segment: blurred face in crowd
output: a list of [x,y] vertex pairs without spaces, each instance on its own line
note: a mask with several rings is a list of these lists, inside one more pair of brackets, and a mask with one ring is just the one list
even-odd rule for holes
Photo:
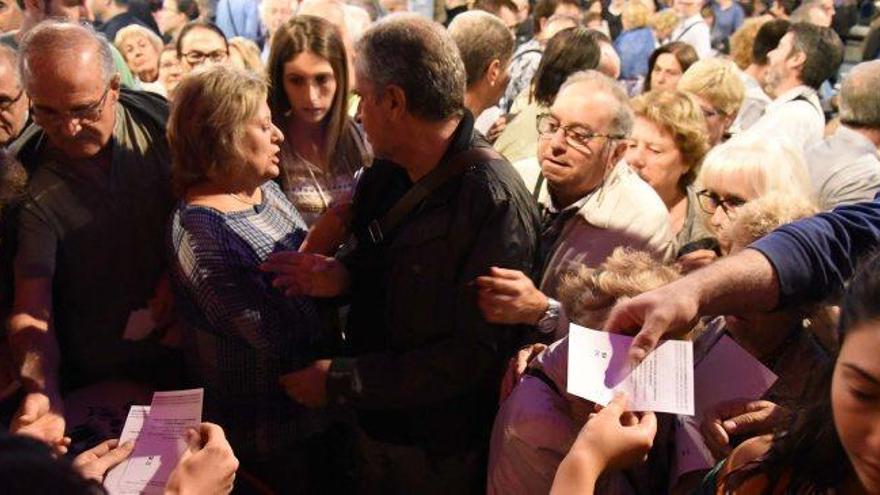
[[674,7],[679,16],[685,18],[699,14],[702,4],[701,0],[674,0]]
[[280,144],[283,140],[283,134],[272,122],[270,109],[264,99],[261,103],[258,112],[245,123],[245,131],[238,148],[245,166],[242,172],[245,176],[243,180],[252,181],[257,185],[261,184],[278,176],[280,172],[279,161]]
[[162,4],[162,8],[153,14],[157,24],[162,34],[174,33],[182,27],[188,20],[186,14],[180,11],[177,0],[165,0]]
[[602,184],[607,174],[615,164],[622,150],[614,141],[604,136],[608,132],[617,103],[610,95],[596,90],[588,84],[577,83],[568,86],[559,92],[547,116],[541,118],[546,122],[539,126],[538,157],[543,175],[546,179],[554,200],[569,204],[579,199]]
[[868,320],[849,330],[843,341],[833,374],[831,390],[831,401],[835,427],[842,445],[848,456],[856,476],[865,493],[880,493],[880,362],[876,358],[876,351],[880,346],[880,322]]
[[821,0],[817,10],[821,13],[819,14],[811,13],[811,17],[814,24],[826,27],[830,27],[833,21],[833,18],[836,12],[834,2],[834,0]]
[[139,76],[140,80],[146,82],[151,82],[155,80],[158,74],[159,56],[155,46],[145,36],[137,34],[133,34],[126,37],[120,47],[123,55],[130,69]]
[[22,13],[15,0],[0,0],[0,32],[5,33],[18,29],[22,21]]
[[5,57],[0,59],[0,145],[6,145],[18,136],[26,123],[29,101],[16,76],[16,69]]
[[90,158],[98,154],[110,140],[116,120],[115,110],[120,87],[118,74],[106,83],[101,67],[100,55],[95,47],[88,50],[83,50],[78,56],[68,60],[60,60],[49,55],[36,55],[30,59],[31,75],[26,90],[31,100],[32,117],[44,130],[52,145],[64,155],[74,159]]
[[501,7],[498,14],[498,18],[502,21],[511,33],[515,35],[517,26],[519,23],[519,19],[516,12],[506,7]]
[[298,54],[291,60],[284,64],[283,73],[283,81],[284,89],[291,107],[293,117],[306,124],[318,124],[323,121],[332,107],[334,97],[337,90],[337,84],[331,64],[328,60],[305,50]]
[[574,18],[568,17],[557,17],[547,23],[544,29],[541,33],[541,39],[546,40],[544,41],[551,39],[554,35],[563,30],[576,27],[577,23]]
[[190,71],[199,66],[206,64],[222,63],[227,61],[229,55],[227,46],[225,40],[218,34],[210,29],[200,28],[195,28],[185,33],[185,37],[181,42],[181,61],[186,71]]
[[159,65],[159,81],[166,90],[166,94],[170,95],[180,81],[183,75],[183,68],[177,56],[175,49],[172,48],[163,50],[160,56]]
[[699,95],[693,94],[698,103],[705,118],[709,135],[709,142],[712,147],[722,142],[725,133],[737,115],[726,115],[714,106],[705,98]]
[[406,0],[379,0],[380,5],[384,10],[390,14],[398,12],[406,12],[408,9]]
[[355,80],[355,92],[360,98],[358,105],[357,116],[362,125],[377,158],[390,158],[395,147],[393,133],[389,132],[386,123],[389,117],[388,98],[383,98],[366,76],[359,71]]
[[631,136],[625,156],[627,162],[663,199],[673,194],[680,188],[681,177],[688,172],[688,167],[683,161],[682,156],[671,134],[647,118],[641,116],[636,118]]
[[559,3],[557,7],[553,13],[553,15],[565,15],[578,20],[582,20],[583,16],[583,11],[576,5],[569,3]]
[[682,68],[676,57],[670,53],[663,53],[658,56],[651,73],[651,90],[674,90],[683,72]]
[[718,237],[724,252],[728,252],[730,248],[729,240],[726,234],[736,216],[737,211],[744,203],[756,198],[750,191],[746,182],[746,178],[740,175],[734,175],[721,183],[704,184],[705,191],[701,193],[699,199],[702,210],[711,216],[709,222],[709,227]]
[[48,0],[44,12],[46,17],[62,18],[74,22],[84,21],[89,19],[86,6],[85,0]]
[[296,6],[296,2],[291,0],[262,0],[260,7],[261,20],[270,35],[283,25],[294,13]]
[[780,86],[791,78],[796,77],[804,56],[802,53],[794,53],[794,34],[789,32],[782,37],[777,47],[768,53],[768,66],[764,81],[764,89],[767,94],[774,98],[780,95]]
[[528,18],[530,9],[530,5],[528,0],[514,0],[514,2],[517,6],[517,10],[516,15],[518,24],[524,21]]

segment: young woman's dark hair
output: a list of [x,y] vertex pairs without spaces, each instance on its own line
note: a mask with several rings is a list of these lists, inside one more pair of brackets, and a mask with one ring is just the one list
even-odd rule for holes
[[647,92],[651,90],[651,76],[656,62],[660,55],[669,53],[674,56],[678,62],[683,73],[694,63],[698,60],[698,55],[691,45],[683,42],[675,41],[666,44],[656,49],[651,55],[648,62],[648,70],[644,82],[644,87],[643,92]]
[[[785,482],[785,493],[810,494],[823,494],[840,487],[853,468],[836,429],[833,415],[831,387],[834,365],[833,361],[824,372],[821,386],[825,391],[816,402],[799,412],[786,429],[776,433],[771,447],[767,454],[731,472],[725,480],[726,488],[732,490],[754,476],[765,476],[768,481],[765,493],[769,494],[778,493],[778,485]],[[865,258],[860,264],[846,291],[841,309],[839,328],[839,337],[841,344],[851,330],[866,322],[880,320],[880,250]]]
[[349,68],[345,47],[337,28],[324,19],[307,15],[293,16],[272,36],[272,44],[267,69],[270,86],[268,102],[273,115],[274,122],[283,129],[282,123],[292,108],[283,85],[284,65],[301,53],[309,52],[327,60],[331,66],[336,83],[336,93],[333,98],[332,105],[323,123],[326,134],[326,153],[328,157],[334,152],[347,123],[347,107],[349,87]]
[[533,85],[532,99],[544,106],[550,106],[561,86],[569,76],[577,72],[596,68],[599,64],[601,50],[595,32],[582,27],[576,27],[563,30],[553,36],[548,43],[532,81]]

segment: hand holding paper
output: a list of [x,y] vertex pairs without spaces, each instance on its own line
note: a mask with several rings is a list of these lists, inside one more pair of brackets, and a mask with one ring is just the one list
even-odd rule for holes
[[163,493],[166,484],[171,474],[187,447],[186,435],[187,429],[198,428],[202,413],[203,389],[167,392],[158,392],[154,394],[151,406],[132,406],[120,439],[121,443],[135,441],[134,450],[129,458],[108,473],[104,485],[110,495]]
[[568,392],[605,406],[613,398],[614,391],[622,391],[630,398],[629,409],[636,411],[651,411],[690,415],[694,414],[694,389],[692,343],[684,341],[665,341],[634,368],[628,358],[628,351],[633,337],[591,330],[572,323],[569,334]]

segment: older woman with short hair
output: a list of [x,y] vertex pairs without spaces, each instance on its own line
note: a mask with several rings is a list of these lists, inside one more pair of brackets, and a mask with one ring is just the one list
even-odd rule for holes
[[708,226],[718,237],[723,252],[730,251],[729,228],[736,218],[737,210],[746,203],[772,193],[781,194],[807,202],[811,201],[812,190],[810,176],[801,150],[785,142],[768,140],[761,136],[750,136],[742,135],[713,149],[705,158],[697,180],[698,188],[703,188],[698,194],[701,208],[710,216]]
[[271,276],[260,271],[259,266],[273,251],[298,249],[306,234],[305,222],[272,180],[279,174],[279,146],[284,136],[273,124],[267,102],[267,85],[262,77],[228,66],[211,66],[192,72],[178,85],[167,130],[173,159],[172,176],[180,201],[171,218],[169,242],[176,302],[183,318],[186,355],[193,380],[206,388],[205,417],[224,426],[244,469],[277,491],[310,492],[317,488],[308,484],[319,456],[304,445],[325,427],[322,413],[305,409],[287,396],[279,382],[283,375],[314,361],[321,338],[321,326],[314,301],[303,297],[287,298],[273,286]]
[[157,80],[159,76],[159,59],[164,45],[161,38],[148,28],[137,24],[133,24],[120,29],[113,40],[115,46],[123,56],[128,66],[141,83],[144,90],[155,92],[164,95],[164,87]]
[[687,69],[678,82],[677,89],[691,93],[696,99],[705,117],[709,135],[709,142],[712,147],[719,144],[734,121],[745,98],[745,86],[739,75],[739,70],[733,62],[718,58],[711,58],[697,61]]
[[[627,163],[657,192],[669,211],[670,225],[675,236],[674,249],[677,256],[693,248],[695,243],[701,243],[710,248],[713,236],[705,227],[705,216],[699,208],[694,183],[700,164],[709,148],[706,136],[706,123],[699,106],[692,96],[679,91],[652,91],[633,99],[632,104],[636,118],[629,146],[625,156]],[[700,249],[703,258],[714,259],[710,251]]]

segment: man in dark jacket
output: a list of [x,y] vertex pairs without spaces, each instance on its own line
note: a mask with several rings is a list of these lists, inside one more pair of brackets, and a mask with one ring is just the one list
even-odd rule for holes
[[[362,122],[378,159],[362,176],[354,198],[353,247],[337,260],[311,255],[284,254],[296,266],[277,281],[291,282],[298,291],[320,296],[349,295],[352,306],[346,334],[350,354],[316,363],[281,380],[295,399],[311,407],[327,403],[349,404],[358,412],[359,489],[369,493],[477,493],[484,490],[485,452],[497,401],[498,382],[506,360],[522,337],[520,327],[487,324],[477,308],[474,279],[495,266],[534,272],[538,221],[536,207],[512,167],[492,151],[473,129],[473,118],[464,108],[465,71],[454,43],[441,26],[408,14],[381,21],[365,34],[358,45],[357,82]],[[269,264],[278,270],[285,260],[281,256]]]
[[63,396],[67,391],[109,379],[127,379],[156,384],[161,373],[175,373],[168,364],[180,360],[154,340],[125,335],[134,314],[140,314],[157,292],[165,265],[163,240],[166,220],[174,201],[170,189],[170,156],[164,130],[169,108],[163,98],[122,90],[108,42],[89,28],[72,22],[48,20],[28,31],[21,44],[22,81],[31,102],[32,124],[10,148],[31,174],[14,225],[16,229],[14,271],[14,301],[8,327],[10,344],[25,394],[11,430],[26,431],[50,443],[60,442],[65,430]]

